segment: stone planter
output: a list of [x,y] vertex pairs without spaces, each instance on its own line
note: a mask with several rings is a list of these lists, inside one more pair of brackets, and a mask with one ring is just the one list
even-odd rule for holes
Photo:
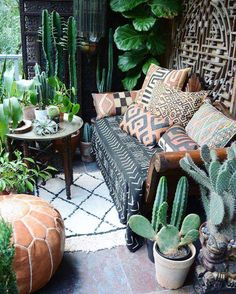
[[94,159],[91,155],[91,149],[92,143],[90,142],[82,142],[81,140],[80,144],[80,148],[81,158],[83,162],[89,163],[94,161]]
[[157,247],[157,243],[154,243],[153,250],[154,258],[155,262],[156,274],[157,281],[160,286],[164,288],[171,289],[177,289],[183,286],[184,283],[190,268],[194,261],[196,253],[196,249],[194,245],[193,244],[189,245],[189,247],[191,251],[191,256],[185,260],[176,260],[168,259],[161,255],[158,251],[156,247]]

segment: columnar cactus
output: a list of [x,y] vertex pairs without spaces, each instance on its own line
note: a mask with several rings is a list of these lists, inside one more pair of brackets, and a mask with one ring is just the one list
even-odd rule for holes
[[205,166],[205,170],[203,170],[197,166],[189,155],[186,155],[180,162],[181,167],[200,185],[203,205],[207,216],[209,233],[213,236],[220,242],[226,238],[229,241],[236,238],[236,217],[235,212],[236,190],[236,144],[233,144],[228,150],[227,159],[222,163],[218,160],[217,155],[215,150],[211,150],[205,145],[201,150],[201,156]]
[[83,142],[87,142],[85,143],[91,142],[92,138],[93,126],[88,124],[89,123],[85,123],[84,125],[83,132]]

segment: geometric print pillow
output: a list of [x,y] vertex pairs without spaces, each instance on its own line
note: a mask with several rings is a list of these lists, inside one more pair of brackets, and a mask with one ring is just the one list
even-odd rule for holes
[[189,137],[190,137],[197,142],[199,146],[207,145],[211,148],[222,148],[228,145],[233,138],[236,134],[236,121],[227,117],[210,104],[205,102],[200,108],[194,115],[186,127],[186,131]]
[[165,152],[180,151],[196,150],[199,148],[198,144],[191,139],[186,133],[185,128],[180,125],[173,125],[173,126],[169,128],[161,138],[158,143],[158,144]]
[[131,104],[135,101],[138,91],[127,91],[125,92],[96,93],[92,93],[95,109],[97,114],[97,118],[95,119],[100,119],[105,117],[119,115],[123,115]]
[[139,94],[137,100],[138,103],[145,107],[147,107],[152,97],[153,90],[156,83],[156,82],[161,80],[165,85],[171,88],[182,90],[189,73],[191,69],[189,68],[177,70],[171,70],[160,67],[154,64],[151,64],[148,71],[143,84],[142,88],[139,92]]
[[123,118],[123,120],[120,124],[121,129],[126,132],[130,135],[135,137],[142,143],[150,148],[154,147],[156,145],[162,134],[166,132],[168,128],[173,124],[168,118],[163,119],[158,118],[150,113],[146,109],[141,108],[137,105],[131,105],[126,112]]
[[167,117],[171,120],[176,124],[179,124],[185,127],[196,111],[198,110],[207,94],[207,91],[193,92],[184,92],[165,86],[162,81],[157,81],[155,86],[153,90],[153,96],[147,108],[152,114],[163,118]]

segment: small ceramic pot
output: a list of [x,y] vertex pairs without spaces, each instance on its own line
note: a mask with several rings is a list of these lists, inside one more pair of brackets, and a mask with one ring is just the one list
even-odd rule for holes
[[23,117],[26,121],[27,120],[33,121],[35,118],[35,107],[36,106],[30,105],[23,108]]
[[159,254],[158,250],[157,249],[157,243],[154,243],[153,250],[154,258],[155,262],[156,274],[157,281],[160,286],[169,289],[177,289],[183,286],[184,283],[190,268],[194,261],[196,253],[196,249],[194,245],[190,243],[189,247],[192,253],[190,257],[184,260],[174,260],[165,258],[163,255]]
[[35,114],[35,119],[38,120],[43,120],[47,118],[47,112],[46,108],[45,110],[40,110],[42,109],[35,108],[35,112],[34,110]]

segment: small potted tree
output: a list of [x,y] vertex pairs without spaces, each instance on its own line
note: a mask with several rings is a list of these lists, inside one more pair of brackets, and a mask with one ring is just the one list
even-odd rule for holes
[[81,158],[83,162],[89,162],[87,163],[94,161],[94,159],[91,154],[92,139],[93,127],[94,126],[87,124],[89,123],[85,123],[84,125],[82,139],[80,142],[80,148]]
[[195,164],[190,155],[186,155],[180,162],[181,166],[200,186],[202,202],[208,221],[201,226],[200,235],[200,239],[202,247],[198,256],[198,265],[196,268],[196,275],[197,279],[195,285],[197,292],[202,293],[209,291],[223,291],[224,289],[231,290],[236,288],[236,263],[235,259],[236,253],[236,211],[235,207],[236,195],[236,144],[234,143],[228,150],[227,158],[224,162],[220,162],[218,158],[215,150],[211,150],[206,145],[201,148],[201,157],[204,164],[204,168],[200,168]]

